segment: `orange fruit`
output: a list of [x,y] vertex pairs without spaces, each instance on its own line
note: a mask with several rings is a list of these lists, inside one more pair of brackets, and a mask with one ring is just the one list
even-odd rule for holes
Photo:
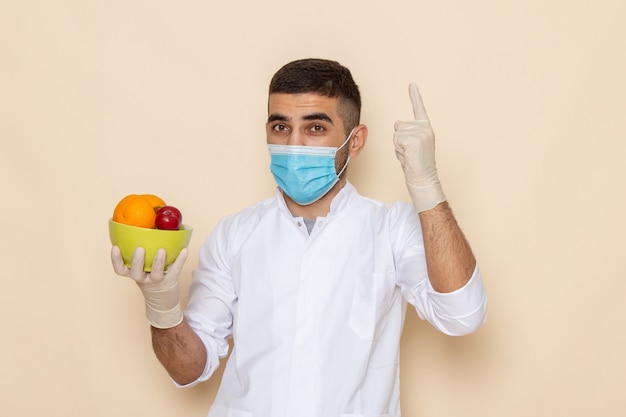
[[113,221],[133,226],[145,228],[155,228],[155,224],[156,214],[155,207],[165,205],[165,202],[157,196],[149,194],[145,195],[130,194],[120,200],[114,210],[113,217]]
[[145,198],[149,201],[153,208],[161,207],[167,205],[164,200],[163,200],[159,197],[153,194],[141,194],[141,196]]

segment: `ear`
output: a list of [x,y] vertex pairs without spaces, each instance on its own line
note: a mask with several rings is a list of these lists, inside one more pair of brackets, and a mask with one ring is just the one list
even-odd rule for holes
[[358,156],[364,147],[367,139],[368,133],[368,129],[366,125],[360,124],[355,127],[353,132],[352,137],[349,143],[349,156],[352,158]]

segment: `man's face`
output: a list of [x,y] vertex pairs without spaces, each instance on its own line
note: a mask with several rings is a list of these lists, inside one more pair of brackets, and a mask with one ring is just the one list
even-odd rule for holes
[[267,140],[268,144],[311,146],[321,146],[338,147],[345,141],[346,137],[343,122],[339,116],[337,99],[308,93],[304,94],[280,94],[270,94],[268,105],[268,119],[266,125]]
[[[300,94],[289,94],[277,93],[269,95],[268,110],[268,119],[266,125],[267,144],[281,145],[315,146],[338,147],[347,140],[343,122],[339,115],[337,99],[310,93]],[[349,146],[345,145],[336,155],[335,166],[340,171],[347,161]]]

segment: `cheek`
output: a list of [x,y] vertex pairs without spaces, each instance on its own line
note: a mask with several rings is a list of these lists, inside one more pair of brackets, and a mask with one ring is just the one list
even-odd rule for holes
[[287,140],[288,140],[288,136],[286,133],[282,132],[277,132],[271,129],[266,129],[266,142],[269,144],[286,144]]
[[349,154],[349,148],[345,147],[341,149],[340,149],[338,153],[335,155],[335,167],[336,173],[339,173],[344,167],[347,162]]

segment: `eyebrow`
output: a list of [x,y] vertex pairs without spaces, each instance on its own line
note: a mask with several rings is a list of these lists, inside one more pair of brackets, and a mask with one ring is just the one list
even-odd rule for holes
[[315,113],[308,115],[304,116],[303,119],[308,121],[313,120],[322,120],[334,125],[333,121],[326,113],[320,112],[319,113]]
[[[334,125],[333,121],[326,113],[321,112],[317,113],[314,113],[303,116],[303,120],[307,121],[318,120],[326,121],[332,125]],[[290,119],[286,116],[279,114],[270,114],[267,121],[269,122],[280,121],[289,121]]]

